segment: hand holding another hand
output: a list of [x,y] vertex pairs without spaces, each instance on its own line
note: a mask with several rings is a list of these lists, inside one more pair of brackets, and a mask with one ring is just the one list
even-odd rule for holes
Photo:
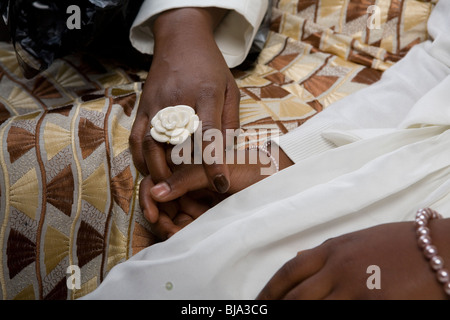
[[[275,173],[275,167],[266,154],[256,149],[240,150],[235,152],[235,161],[231,164],[226,164],[230,175],[230,187],[225,194],[218,193],[208,179],[206,173],[201,164],[188,164],[174,165],[170,160],[170,150],[167,151],[167,162],[172,173],[168,178],[156,184],[149,176],[145,177],[141,183],[139,196],[140,204],[145,216],[152,226],[152,230],[159,238],[164,239],[175,233],[212,207],[230,195],[238,192],[267,177],[265,171]],[[279,157],[280,170],[292,164],[291,160],[281,151]],[[238,159],[246,159],[245,164],[239,164]],[[248,161],[255,158],[257,161]]]

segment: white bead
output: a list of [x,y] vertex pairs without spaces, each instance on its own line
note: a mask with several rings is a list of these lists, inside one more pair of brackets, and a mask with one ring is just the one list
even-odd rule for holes
[[448,282],[444,284],[444,289],[447,295],[450,295],[450,282]]
[[448,282],[450,280],[450,276],[448,271],[446,269],[442,269],[437,271],[437,278],[439,282],[444,283]]
[[421,235],[423,236],[420,236],[418,241],[419,245],[421,248],[425,248],[426,246],[431,244],[431,240],[430,236],[426,235]]
[[417,235],[419,236],[426,235],[430,235],[430,231],[429,228],[425,227],[426,226],[422,226],[417,229]]
[[424,255],[429,259],[430,259],[435,255],[437,254],[437,248],[435,246],[431,245],[427,245],[424,250]]
[[430,261],[431,267],[436,271],[442,268],[443,268],[444,264],[442,257],[438,256],[433,256]]
[[418,218],[416,220],[415,218],[415,223],[416,227],[426,226],[427,224],[427,220],[422,219]]

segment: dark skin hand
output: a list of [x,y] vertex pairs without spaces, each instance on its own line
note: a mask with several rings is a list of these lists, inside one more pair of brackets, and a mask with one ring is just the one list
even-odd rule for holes
[[[240,191],[268,176],[260,173],[262,168],[271,172],[275,172],[275,168],[266,154],[257,150],[243,150],[235,153],[235,158],[239,157],[239,153],[245,153],[245,159],[258,159],[257,163],[251,164],[249,160],[244,164],[238,164],[236,159],[233,164],[227,164],[230,175],[230,187],[227,193],[223,194],[217,193],[211,184],[202,165],[189,164],[173,165],[170,160],[170,151],[167,152],[167,161],[173,174],[168,178],[156,185],[149,176],[145,177],[141,183],[139,198],[141,207],[146,218],[150,222],[152,231],[160,239],[165,240],[194,220],[206,211],[230,195]],[[286,154],[280,149],[278,162],[281,170],[293,164]]]
[[[172,173],[166,161],[166,150],[168,146],[155,141],[150,135],[150,121],[158,111],[166,107],[182,104],[193,107],[202,123],[202,130],[218,129],[225,133],[226,129],[239,129],[239,109],[240,93],[233,77],[214,39],[214,30],[227,11],[219,8],[183,8],[166,11],[159,15],[155,21],[153,27],[155,42],[153,61],[146,81],[143,90],[135,121],[130,136],[130,148],[136,168],[144,175],[150,175],[155,184],[170,177]],[[226,193],[230,187],[228,167],[222,164],[203,165],[208,180],[218,193]],[[202,148],[206,148],[208,144],[214,142],[203,142]]]
[[[329,299],[340,300],[361,300],[378,299],[385,300],[448,299],[441,284],[437,281],[436,276],[417,244],[414,222],[401,222],[381,225],[330,239],[317,247],[312,249],[303,251],[284,265],[271,279],[259,294],[257,299],[268,300],[290,299],[305,300]],[[429,225],[433,242],[444,261],[450,261],[450,219],[432,220]],[[377,265],[380,269],[381,288],[369,290],[365,282],[372,275],[366,271],[369,265]]]

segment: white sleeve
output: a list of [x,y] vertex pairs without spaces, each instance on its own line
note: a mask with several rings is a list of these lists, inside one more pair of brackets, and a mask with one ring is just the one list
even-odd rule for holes
[[431,39],[413,47],[405,57],[387,70],[379,81],[366,88],[356,92],[329,106],[323,111],[296,129],[274,140],[289,157],[296,163],[306,158],[326,151],[340,145],[361,139],[368,134],[376,134],[390,130],[395,130],[405,126],[405,121],[411,117],[411,113],[416,103],[437,86],[450,75],[450,27],[447,18],[450,13],[450,1],[439,1],[428,20],[428,29]]
[[251,47],[254,38],[263,19],[268,8],[268,0],[229,0],[225,1],[221,0],[145,0],[142,5],[130,31],[130,40],[133,46],[139,51],[146,54],[153,54],[154,38],[151,29],[151,25],[155,17],[160,13],[167,10],[184,7],[217,7],[231,10],[216,29],[215,34],[216,42],[230,68],[237,66],[244,61]]

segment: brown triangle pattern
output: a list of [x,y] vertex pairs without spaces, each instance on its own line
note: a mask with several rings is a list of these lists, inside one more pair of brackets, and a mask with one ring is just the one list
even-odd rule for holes
[[285,84],[290,83],[293,81],[288,79],[287,79],[285,75],[282,73],[277,71],[277,72],[272,73],[264,77],[264,79],[268,80],[276,84],[281,85]]
[[319,0],[299,0],[297,6],[297,12],[303,11],[304,10],[308,8],[313,5],[315,5],[317,6]]
[[367,68],[363,68],[352,80],[352,82],[355,82],[369,85],[377,81],[381,78],[382,74],[382,72],[378,70]]
[[68,290],[66,280],[64,276],[56,285],[44,298],[44,300],[66,300],[67,298],[67,294]]
[[7,149],[10,155],[10,159],[11,163],[13,163],[22,156],[30,150],[35,147],[35,135],[32,133],[22,128],[18,127],[12,126],[8,132],[7,143]]
[[277,33],[280,28],[281,23],[282,19],[282,15],[278,15],[280,16],[273,17],[270,26],[270,30]]
[[95,93],[90,93],[81,96],[81,100],[84,102],[86,102],[102,98],[104,98],[104,96],[103,94]]
[[111,185],[112,191],[112,195],[114,200],[121,208],[125,213],[129,213],[130,203],[134,187],[133,179],[131,171],[130,166],[127,166],[125,170],[124,170],[116,176],[112,178]]
[[41,99],[50,99],[61,98],[62,96],[60,93],[52,83],[44,77],[42,76],[41,76],[36,79],[32,92],[33,95]]
[[79,127],[79,135],[78,133],[80,143],[80,147],[82,152],[83,159],[85,159],[95,151],[105,140],[104,134],[104,130],[93,123],[89,120],[85,118],[80,118]]
[[291,54],[281,55],[281,54],[272,60],[268,65],[273,68],[277,70],[280,70],[288,65],[298,57],[298,53],[293,53]]
[[136,93],[132,93],[127,95],[114,98],[113,100],[113,104],[119,104],[124,110],[124,112],[128,117],[132,115],[131,114],[134,108],[136,101],[137,97]]
[[261,98],[280,99],[285,97],[289,95],[290,93],[278,85],[271,84],[269,85],[261,88],[260,95]]
[[375,0],[350,0],[347,8],[346,23],[347,23],[354,20],[366,15],[367,13],[367,8],[370,6],[375,4]]
[[69,105],[64,106],[49,110],[48,113],[51,114],[51,113],[56,114],[54,113],[59,114],[68,117],[70,113],[73,108],[73,104],[69,104]]
[[134,255],[143,249],[148,247],[153,244],[157,243],[159,240],[146,228],[140,224],[136,222],[135,221],[132,240],[132,245],[133,255]]
[[334,83],[340,78],[336,76],[324,76],[316,75],[309,78],[305,81],[302,84],[306,90],[307,90],[316,97],[329,90]]
[[403,4],[403,0],[391,0],[390,7],[389,6],[387,21],[389,21],[395,18],[400,17],[402,9]]
[[73,202],[74,184],[74,180],[71,165],[66,167],[48,183],[47,188],[47,201],[69,217],[72,209]]
[[8,110],[5,105],[0,102],[0,125],[4,123],[11,115],[9,111]]
[[79,229],[77,235],[77,249],[78,265],[80,268],[96,257],[102,254],[104,245],[104,239],[102,235],[90,225],[84,221],[81,221]]
[[35,262],[36,256],[36,245],[30,240],[25,236],[15,229],[11,229],[8,237],[6,254],[7,256],[7,267],[8,265],[10,280],[15,276],[22,270],[30,264]]
[[323,32],[315,32],[306,37],[302,38],[302,41],[309,44],[313,46],[313,48],[319,49],[320,47],[321,39]]
[[324,111],[323,110],[323,105],[317,100],[315,99],[306,103],[312,107],[312,108],[318,112]]

